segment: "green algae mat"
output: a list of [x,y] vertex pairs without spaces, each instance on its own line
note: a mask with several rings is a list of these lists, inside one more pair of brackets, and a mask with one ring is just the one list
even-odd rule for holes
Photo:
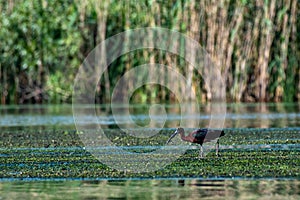
[[[84,144],[80,141],[80,133],[74,130],[10,130],[2,130],[0,133],[0,176],[2,179],[59,178],[98,178],[102,179],[113,178],[202,178],[285,178],[300,179],[300,128],[269,128],[269,129],[247,128],[243,129],[225,129],[225,136],[220,139],[220,155],[216,156],[213,151],[209,153],[202,159],[198,158],[199,149],[195,144],[178,158],[161,169],[154,171],[142,173],[137,173],[133,171],[119,171],[108,166],[97,159],[88,151],[84,148]],[[174,131],[174,129],[166,129],[154,136],[146,139],[140,138],[134,138],[117,129],[108,129],[104,132],[114,144],[127,150],[137,152],[142,154],[157,148],[162,148],[169,137]],[[114,160],[116,165],[123,163],[118,160]]]

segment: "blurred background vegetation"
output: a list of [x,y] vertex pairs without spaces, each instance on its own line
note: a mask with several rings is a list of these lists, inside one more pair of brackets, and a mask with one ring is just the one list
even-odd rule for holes
[[[0,90],[1,104],[48,103],[70,103],[72,96],[72,86],[78,69],[81,63],[91,50],[100,42],[113,35],[129,29],[145,27],[162,27],[178,31],[198,41],[210,55],[216,66],[220,69],[225,82],[228,101],[240,101],[253,102],[264,101],[285,102],[298,101],[300,97],[300,19],[299,0],[203,0],[199,1],[193,0],[76,0],[0,0]],[[211,94],[203,82],[203,78],[181,59],[165,52],[141,50],[127,54],[118,59],[109,70],[105,72],[96,94],[96,101],[100,103],[108,102],[114,85],[122,75],[133,67],[148,62],[153,62],[176,65],[181,72],[191,81],[190,88],[200,87],[196,97],[203,102],[209,101]],[[175,102],[174,94],[163,87],[153,85],[140,88],[136,91],[133,98],[138,102],[161,101]]]

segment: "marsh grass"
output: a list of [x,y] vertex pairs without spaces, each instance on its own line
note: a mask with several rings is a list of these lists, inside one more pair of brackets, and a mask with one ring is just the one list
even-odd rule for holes
[[[7,178],[108,178],[155,178],[160,177],[164,178],[171,177],[225,177],[278,178],[300,178],[300,151],[299,146],[300,138],[299,130],[295,129],[225,129],[226,135],[220,139],[221,154],[218,158],[213,152],[208,153],[206,157],[202,159],[198,159],[198,147],[192,148],[174,162],[159,170],[154,172],[144,173],[137,173],[129,171],[125,172],[114,170],[103,164],[82,147],[84,146],[79,137],[77,131],[53,130],[25,131],[11,131],[7,130],[0,133],[0,147],[0,178]],[[116,145],[123,146],[162,146],[174,130],[164,130],[159,134],[151,138],[145,139],[134,139],[119,130],[113,130],[109,129],[104,131],[108,136]],[[120,160],[115,160],[115,164],[122,164]],[[264,146],[261,148],[256,148],[260,145]],[[144,153],[141,149],[138,153]],[[274,146],[279,145],[277,149]],[[291,146],[294,148],[286,148]]]

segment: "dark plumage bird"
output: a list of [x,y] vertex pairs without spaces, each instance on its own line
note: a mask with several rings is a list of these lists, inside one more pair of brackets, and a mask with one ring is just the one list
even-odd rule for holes
[[202,146],[204,142],[208,142],[217,139],[216,146],[216,154],[218,157],[219,147],[219,137],[223,136],[225,135],[224,131],[219,130],[205,129],[207,128],[198,129],[190,133],[186,136],[185,137],[185,132],[183,128],[177,128],[175,132],[173,133],[169,139],[168,138],[167,144],[178,134],[180,135],[182,140],[188,142],[200,144],[200,148],[199,157],[203,158],[203,148]]

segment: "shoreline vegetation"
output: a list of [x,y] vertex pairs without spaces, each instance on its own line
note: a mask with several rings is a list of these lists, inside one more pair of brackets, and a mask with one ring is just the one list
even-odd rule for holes
[[[259,0],[254,1],[240,0],[200,1],[199,3],[194,0],[188,1],[177,0],[163,1],[144,1],[74,0],[52,0],[23,1],[9,0],[0,2],[0,104],[70,103],[72,99],[72,92],[75,76],[80,65],[89,52],[102,41],[114,35],[127,30],[146,27],[161,27],[177,31],[199,42],[209,55],[215,66],[220,70],[226,86],[226,97],[229,102],[294,102],[300,100],[300,22],[299,18],[300,10],[298,0],[271,1]],[[201,102],[209,102],[212,94],[203,78],[206,74],[200,75],[183,59],[169,53],[151,49],[142,49],[124,55],[111,64],[96,88],[96,103],[102,104],[110,102],[111,94],[119,78],[132,68],[149,62],[173,66],[189,81],[187,86],[192,90],[197,91],[195,97],[183,97],[192,101],[196,99]],[[148,103],[167,102],[176,103],[176,95],[166,88],[158,85],[146,85],[136,90],[131,99],[132,103]],[[179,41],[173,41],[178,43],[178,49],[185,45]],[[146,75],[140,74],[141,78]]]

